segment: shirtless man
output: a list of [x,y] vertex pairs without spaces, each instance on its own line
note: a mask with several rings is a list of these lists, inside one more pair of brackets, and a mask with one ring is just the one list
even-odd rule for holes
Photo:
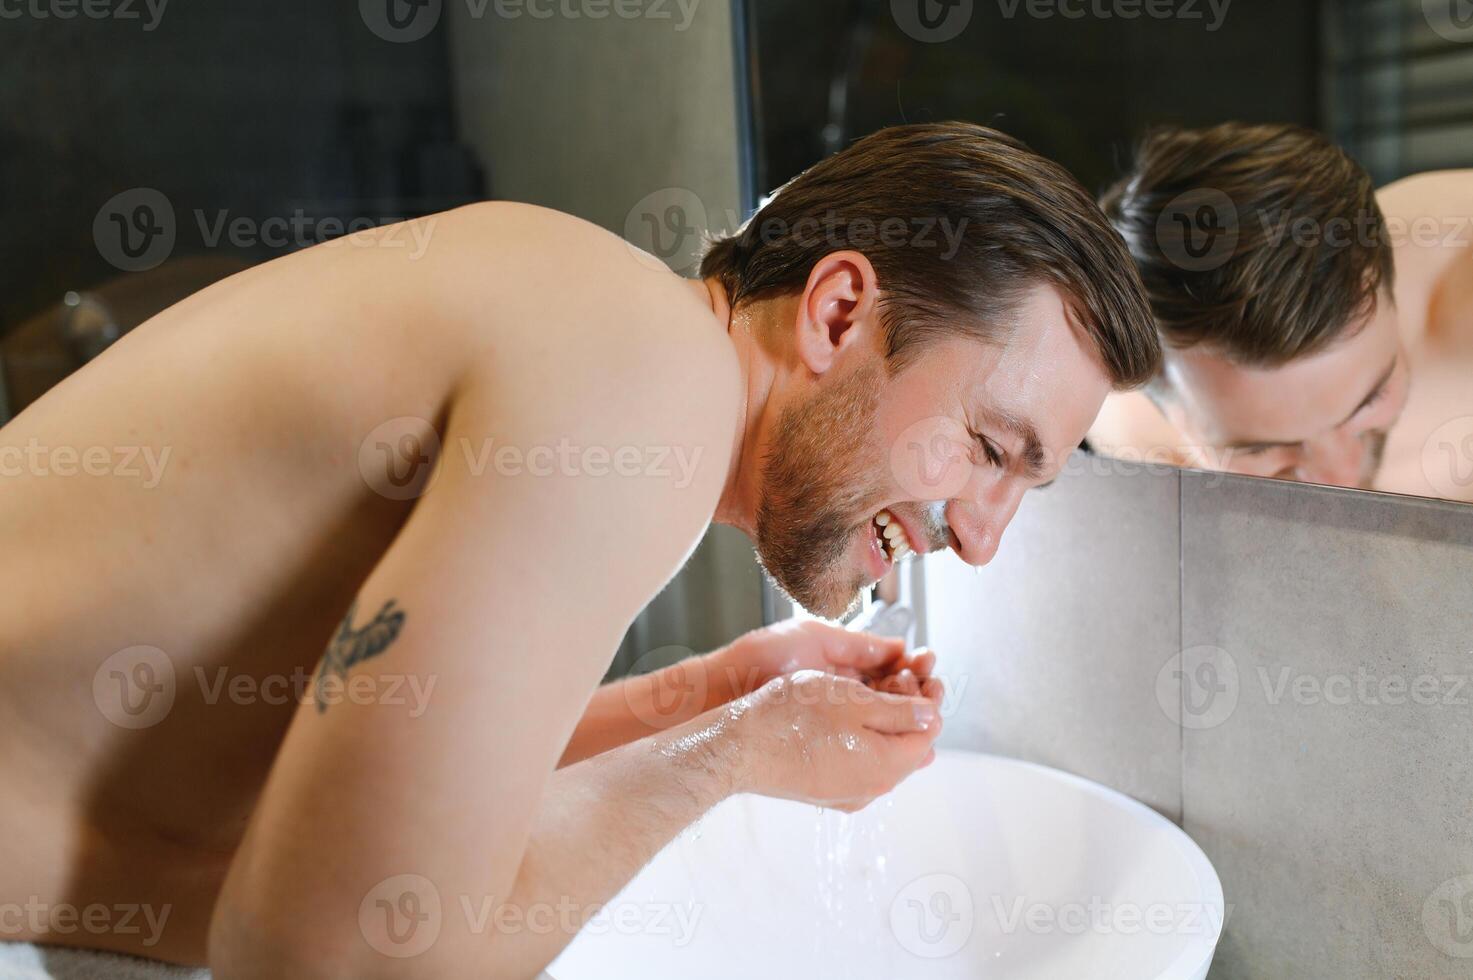
[[1227,124],[1200,131],[1163,131],[1145,140],[1132,171],[1104,197],[1103,206],[1130,246],[1147,288],[1166,349],[1163,373],[1142,392],[1113,395],[1089,434],[1090,445],[1107,455],[1155,458],[1184,466],[1473,502],[1473,170],[1411,176],[1375,192],[1369,175],[1324,137],[1299,127]]
[[[713,245],[698,281],[684,281],[607,233],[564,214],[492,202],[422,220],[423,257],[390,246],[393,227],[298,253],[229,278],[153,318],[0,430],[0,453],[40,458],[3,482],[0,667],[0,904],[168,910],[162,933],[63,929],[45,914],[6,919],[4,939],[105,947],[245,978],[533,976],[572,938],[572,929],[490,932],[459,911],[486,898],[518,908],[605,902],[673,835],[725,796],[746,791],[857,809],[925,763],[940,726],[930,657],[819,625],[777,627],[657,674],[597,689],[626,626],[675,572],[714,518],[747,531],[772,578],[807,608],[833,617],[907,553],[950,547],[971,564],[988,562],[1024,491],[1051,478],[1114,386],[1141,382],[1157,369],[1160,350],[1126,249],[1085,192],[1060,168],[990,129],[951,123],[897,128],[864,139],[792,181],[738,235]],[[63,478],[62,451],[132,446],[169,454],[158,485],[94,469]],[[417,916],[437,902],[443,913],[426,948],[392,949],[383,910]],[[314,674],[299,703],[270,682]]]

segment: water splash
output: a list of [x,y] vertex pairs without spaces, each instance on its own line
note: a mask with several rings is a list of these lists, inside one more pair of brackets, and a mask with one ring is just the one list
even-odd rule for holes
[[870,964],[873,978],[891,977],[890,944],[885,941],[889,928],[889,899],[893,892],[887,859],[894,800],[886,796],[855,815],[820,808],[816,815],[814,835],[815,887],[823,919],[814,932],[814,954],[818,963],[855,962],[855,947],[867,951],[858,961]]

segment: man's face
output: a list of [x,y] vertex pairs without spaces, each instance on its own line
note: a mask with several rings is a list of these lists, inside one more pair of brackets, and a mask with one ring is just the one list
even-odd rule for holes
[[1053,479],[1096,415],[1111,387],[1102,363],[1069,322],[1062,295],[1053,287],[1039,286],[1022,305],[1006,340],[997,346],[959,337],[931,342],[896,375],[889,374],[877,345],[867,345],[787,399],[766,442],[756,520],[758,557],[778,584],[806,610],[833,618],[841,615],[909,549],[917,554],[950,546],[967,562],[980,566],[990,561],[1024,491]]
[[1166,385],[1159,402],[1169,421],[1188,438],[1197,466],[1242,474],[1368,489],[1378,471],[1388,432],[1406,406],[1409,376],[1392,303],[1384,297],[1363,330],[1325,350],[1276,368],[1248,368],[1203,351],[1168,351],[1165,372]]

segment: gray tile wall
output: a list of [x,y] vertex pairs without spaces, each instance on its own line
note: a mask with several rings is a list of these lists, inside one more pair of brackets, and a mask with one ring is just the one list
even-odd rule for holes
[[1473,507],[1189,472],[1107,473],[1080,462],[1055,488],[1029,496],[994,563],[977,576],[954,559],[930,559],[925,574],[927,639],[939,652],[954,695],[944,737],[949,745],[1025,757],[1085,776],[1133,795],[1180,822],[1213,859],[1231,908],[1212,979],[1433,980],[1473,975]]
[[942,744],[1013,756],[1062,769],[1120,789],[1176,820],[1181,812],[1180,731],[1156,696],[1156,676],[1179,647],[1179,471],[1092,472],[1093,460],[1078,456],[1054,486],[1027,495],[993,562],[976,574],[952,555],[929,558],[926,570],[926,642],[935,649],[950,687]]
[[1236,478],[1208,488],[1201,474],[1183,475],[1183,630],[1188,699],[1204,708],[1184,729],[1184,826],[1215,863],[1233,910],[1214,968],[1213,979],[1314,976],[1339,980],[1473,978],[1473,865],[1473,507]]

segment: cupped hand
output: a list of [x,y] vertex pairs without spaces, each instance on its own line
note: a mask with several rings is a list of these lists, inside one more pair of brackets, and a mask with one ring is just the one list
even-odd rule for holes
[[853,679],[882,691],[908,695],[924,695],[940,703],[942,692],[940,681],[934,677],[935,655],[926,650],[907,655],[903,640],[847,630],[814,620],[790,620],[745,634],[726,647],[707,655],[707,665],[714,705],[754,692],[774,679],[803,670],[815,670]]
[[854,812],[895,787],[902,779],[934,758],[933,744],[942,727],[939,702],[928,697],[879,691],[854,678],[810,669],[774,679],[728,706],[723,731],[735,744],[741,768],[740,789]]

